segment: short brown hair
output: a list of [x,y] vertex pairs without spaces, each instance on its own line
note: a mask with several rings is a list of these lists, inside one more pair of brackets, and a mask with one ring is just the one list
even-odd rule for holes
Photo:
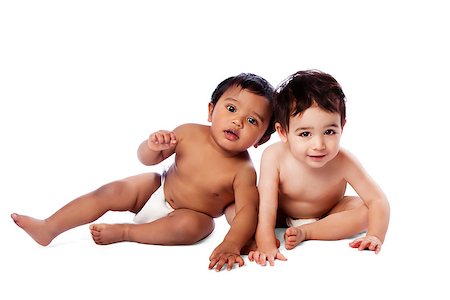
[[329,74],[316,70],[305,70],[296,72],[287,78],[275,89],[274,103],[273,101],[275,121],[280,123],[281,127],[288,132],[289,128],[289,122],[290,118],[303,112],[315,104],[326,111],[339,113],[341,117],[341,127],[345,124],[346,115],[345,96],[339,83]]

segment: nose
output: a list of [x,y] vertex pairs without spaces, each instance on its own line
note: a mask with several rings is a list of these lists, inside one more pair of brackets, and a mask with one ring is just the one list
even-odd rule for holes
[[235,119],[231,122],[239,128],[242,128],[243,127],[243,123],[242,120],[241,120],[237,118]]
[[326,147],[325,144],[323,136],[319,135],[320,136],[316,136],[314,140],[313,149],[316,150],[320,151],[321,150],[325,150]]

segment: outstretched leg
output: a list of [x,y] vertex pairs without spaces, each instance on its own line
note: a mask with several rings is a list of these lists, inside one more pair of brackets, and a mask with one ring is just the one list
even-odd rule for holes
[[368,223],[368,209],[359,197],[350,196],[346,196],[329,212],[327,216],[321,219],[316,222],[295,227],[289,227],[286,231],[284,236],[285,240],[285,246],[288,250],[292,249],[305,240],[337,240],[350,237],[367,229]]
[[147,244],[168,245],[181,245],[194,244],[207,236],[214,230],[214,222],[213,218],[205,214],[195,211],[187,209],[177,209],[167,216],[152,222],[143,224],[92,224],[90,227],[93,240],[98,244],[103,245],[125,241],[135,242]]
[[45,246],[49,244],[58,235],[72,228],[92,222],[96,220],[108,211],[130,211],[135,213],[139,211],[150,197],[153,192],[160,186],[160,175],[155,173],[148,173],[127,178],[107,184],[92,192],[75,199],[64,206],[47,219],[42,220],[14,213],[11,216],[15,223],[30,235],[39,244]]

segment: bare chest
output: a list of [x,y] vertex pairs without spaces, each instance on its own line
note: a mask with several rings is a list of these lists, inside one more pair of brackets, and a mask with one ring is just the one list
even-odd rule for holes
[[292,164],[284,167],[280,173],[280,179],[279,194],[280,206],[286,211],[291,213],[291,215],[305,214],[309,216],[315,216],[326,212],[338,202],[342,199],[346,189],[347,183],[343,177],[338,171],[329,169],[317,170],[310,170]]

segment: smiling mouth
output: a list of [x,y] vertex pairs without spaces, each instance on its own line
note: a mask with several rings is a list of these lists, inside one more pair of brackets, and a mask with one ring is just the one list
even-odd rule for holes
[[235,141],[239,139],[239,136],[237,131],[231,130],[225,130],[224,133],[225,134],[225,138],[231,141]]
[[309,155],[310,158],[314,160],[319,160],[323,159],[326,155]]

